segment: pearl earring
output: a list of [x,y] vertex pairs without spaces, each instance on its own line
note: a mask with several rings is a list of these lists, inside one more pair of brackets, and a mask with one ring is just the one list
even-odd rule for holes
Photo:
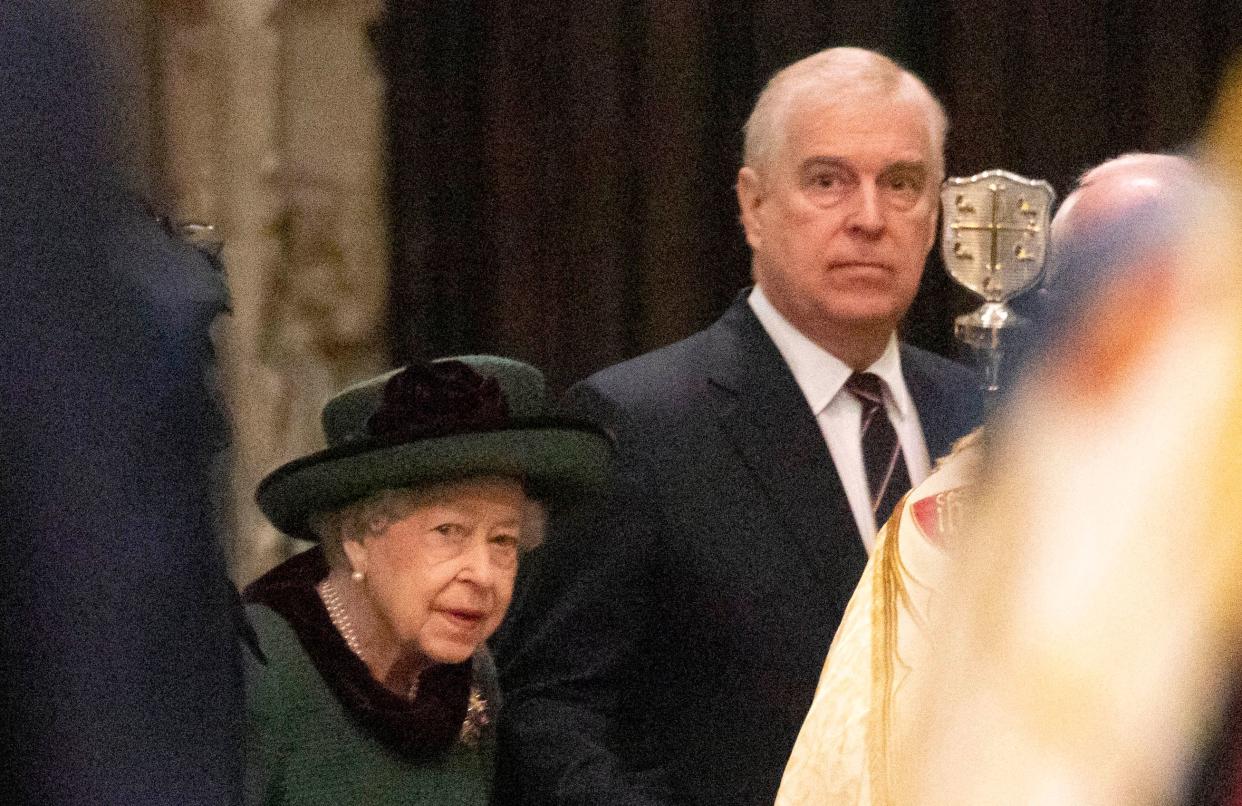
[[364,581],[365,577],[365,573],[361,570],[354,570],[351,574],[351,579],[355,582],[360,582]]

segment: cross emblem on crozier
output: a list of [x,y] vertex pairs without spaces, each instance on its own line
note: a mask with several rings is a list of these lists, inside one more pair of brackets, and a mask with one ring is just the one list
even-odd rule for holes
[[[1020,263],[1037,261],[1041,258],[1028,249],[1028,244],[1020,238],[1037,238],[1041,232],[1040,219],[1044,208],[1034,205],[1022,194],[1016,198],[1015,211],[1018,221],[1007,221],[1000,218],[1001,196],[1009,190],[1008,184],[993,181],[985,186],[990,195],[988,221],[978,221],[977,199],[964,192],[956,193],[953,209],[959,216],[948,225],[951,232],[987,232],[990,242],[990,249],[985,263],[986,273],[982,278],[982,291],[986,294],[999,292],[998,277],[1005,267],[1005,257],[999,241],[1003,232],[1019,233],[1019,239],[1012,245],[1012,259]],[[964,261],[975,261],[975,255],[963,240],[954,240],[952,255]]]

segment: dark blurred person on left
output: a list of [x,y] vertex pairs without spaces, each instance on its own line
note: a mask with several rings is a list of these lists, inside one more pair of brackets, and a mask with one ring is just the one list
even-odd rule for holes
[[243,681],[235,631],[236,595],[228,581],[210,507],[209,472],[225,432],[207,380],[212,358],[207,328],[225,302],[223,284],[206,256],[170,234],[112,181],[105,149],[110,108],[98,51],[76,5],[63,0],[5,0],[0,7],[0,269],[0,457],[4,464],[0,508],[5,524],[0,583],[0,686],[3,702],[0,790],[9,804],[228,804],[240,802]]

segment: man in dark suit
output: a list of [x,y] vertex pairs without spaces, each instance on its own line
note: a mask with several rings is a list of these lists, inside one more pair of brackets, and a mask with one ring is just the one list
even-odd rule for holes
[[[505,746],[500,787],[515,802],[534,804],[769,804],[813,692],[824,656],[894,494],[925,477],[930,461],[978,423],[980,403],[971,373],[941,358],[897,343],[894,330],[912,300],[935,235],[946,123],[941,107],[918,79],[876,53],[842,47],[817,54],[778,72],[761,95],[747,125],[745,155],[736,186],[756,283],[713,326],[683,341],[601,372],[570,391],[573,407],[615,431],[621,472],[615,493],[600,511],[556,524],[505,642],[498,647],[508,698],[501,728]],[[864,428],[887,432],[887,464],[876,477]],[[871,386],[854,393],[856,375],[867,372]]]

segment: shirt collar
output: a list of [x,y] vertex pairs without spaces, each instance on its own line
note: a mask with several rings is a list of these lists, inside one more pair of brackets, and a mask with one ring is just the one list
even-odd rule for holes
[[[814,414],[818,416],[841,391],[852,371],[849,366],[804,335],[777,310],[766,296],[760,286],[756,285],[748,296],[748,304],[783,357]],[[882,354],[867,370],[881,378],[900,417],[909,416],[913,405],[902,376],[898,343],[894,333],[890,338]]]

